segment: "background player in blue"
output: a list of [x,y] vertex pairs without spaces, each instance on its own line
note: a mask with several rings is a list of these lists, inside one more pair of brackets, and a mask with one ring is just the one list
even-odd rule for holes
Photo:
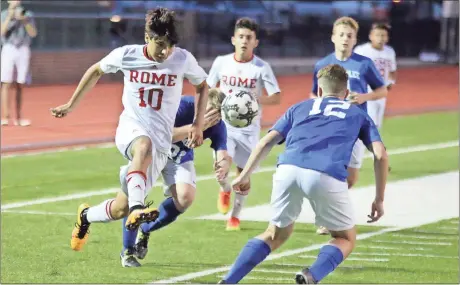
[[[186,142],[189,131],[195,115],[195,100],[194,96],[183,96],[180,103],[176,116],[173,134],[173,142],[170,156],[166,165],[162,172],[164,184],[164,191],[166,198],[159,207],[159,217],[154,222],[141,224],[138,231],[129,231],[123,226],[123,243],[124,247],[121,257],[123,267],[138,267],[140,264],[135,257],[142,259],[146,256],[148,249],[148,243],[150,232],[157,230],[175,221],[177,217],[186,211],[194,201],[196,189],[196,176],[194,164],[194,151],[186,146]],[[203,138],[211,140],[211,146],[214,150],[216,155],[216,160],[214,166],[216,173],[216,177],[218,181],[224,181],[228,174],[231,163],[231,159],[227,152],[227,135],[225,123],[220,119],[220,113],[222,102],[226,96],[216,88],[209,90],[207,111],[205,115],[205,122]],[[121,189],[126,190],[124,182]],[[126,180],[121,178],[121,182]]]
[[[357,34],[359,27],[358,23],[353,19],[349,17],[341,17],[334,22],[331,39],[334,44],[335,51],[316,63],[313,78],[313,85],[311,95],[312,98],[316,97],[318,91],[317,72],[322,68],[330,64],[339,64],[345,68],[349,78],[347,84],[350,93],[347,98],[349,102],[357,105],[367,112],[367,101],[376,100],[387,97],[387,90],[383,79],[372,60],[353,52],[353,49],[357,41]],[[348,165],[348,170],[349,174],[347,180],[349,188],[356,184],[364,156],[365,148],[361,141],[358,140],[354,147],[351,159]],[[327,229],[322,226],[316,231],[320,234],[328,234]],[[368,85],[372,91],[368,94]]]
[[368,222],[376,222],[383,214],[383,203],[387,174],[388,160],[384,145],[381,141],[379,133],[372,120],[363,110],[343,100],[348,93],[347,86],[348,77],[344,68],[336,64],[327,66],[318,72],[318,98],[307,100],[292,106],[259,143],[252,153],[243,171],[231,184],[236,193],[241,191],[240,187],[249,177],[256,167],[268,154],[274,145],[287,141],[285,151],[279,156],[277,169],[274,175],[271,201],[272,215],[270,223],[266,231],[257,237],[250,240],[242,250],[228,273],[220,283],[233,284],[237,283],[274,250],[280,247],[291,235],[295,221],[300,214],[304,198],[308,198],[315,213],[316,224],[326,225],[330,230],[332,238],[328,245],[322,247],[316,260],[310,268],[305,268],[295,276],[298,284],[313,284],[319,282],[337,267],[351,252],[355,246],[356,232],[346,179],[348,174],[346,170],[354,144],[359,137],[374,155],[374,165],[376,181],[376,196],[372,204]]

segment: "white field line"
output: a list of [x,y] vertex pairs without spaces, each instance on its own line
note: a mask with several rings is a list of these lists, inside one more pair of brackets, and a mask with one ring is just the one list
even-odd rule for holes
[[[364,245],[357,245],[357,248],[375,249],[394,250],[399,250],[397,251],[406,250],[402,247],[396,247],[382,246],[378,246],[368,245],[370,246]],[[433,248],[415,247],[411,247],[410,250],[420,251],[433,250]]]
[[[167,279],[155,281],[153,283],[163,284],[172,283],[182,282],[192,280],[201,277],[216,274],[222,272],[228,271],[230,268],[230,266],[224,266],[216,268],[186,274],[179,276],[174,277]],[[284,251],[279,253],[270,255],[265,259],[266,261],[279,259],[281,258],[309,252],[320,249],[320,248],[328,243],[318,243],[307,247]],[[367,239],[374,236],[378,236],[386,233],[406,229],[406,228],[395,227],[393,228],[387,228],[383,229],[373,232],[361,234],[357,235],[357,240],[362,240]]]
[[439,229],[443,230],[454,231],[452,232],[457,232],[459,231],[459,227],[454,227],[442,226],[444,227],[439,227]]
[[2,210],[3,213],[23,214],[42,215],[56,215],[63,216],[61,215],[68,216],[74,216],[77,214],[75,213],[70,213],[54,212],[38,211],[34,211],[16,210]]
[[390,236],[395,237],[410,239],[414,239],[431,240],[447,240],[458,239],[458,236],[446,237],[435,236],[411,235],[397,234],[393,234]]
[[280,270],[264,269],[255,269],[250,272],[272,273],[285,274],[293,274],[293,275],[297,273],[298,272],[292,271]]
[[459,225],[459,222],[457,221],[450,221],[450,225],[451,224]]
[[[108,188],[110,189],[105,189],[80,193],[73,194],[53,197],[43,198],[25,201],[9,203],[2,205],[1,206],[2,211],[8,209],[19,208],[27,206],[37,205],[55,202],[71,200],[76,199],[110,194],[119,191],[119,188]],[[426,151],[435,150],[453,147],[459,145],[459,141],[450,141],[448,142],[440,143],[414,146],[405,148],[401,148],[388,151],[389,155],[395,155]],[[196,180],[199,181],[204,181],[214,179],[215,175],[211,173],[211,175],[198,176]],[[262,167],[255,173],[273,172],[275,169],[275,167]],[[157,182],[154,186],[162,186],[162,183]],[[364,157],[369,158],[373,157],[369,153]],[[231,173],[232,178],[236,173]]]
[[30,151],[19,153],[2,154],[1,157],[2,160],[5,159],[24,156],[32,156],[44,154],[48,154],[64,152],[71,151],[78,151],[95,148],[97,149],[101,149],[113,147],[116,145],[113,143],[100,143],[102,144],[86,145],[75,146],[65,147],[53,148],[45,150]]
[[438,255],[424,254],[404,253],[366,253],[358,252],[354,252],[350,255],[371,256],[382,256],[409,257],[416,257],[435,258],[455,259],[457,259],[460,257],[456,256],[450,256]]
[[[276,278],[269,278],[259,277],[251,276],[247,276],[246,275],[245,280],[255,280],[272,281],[289,281],[293,282],[294,280],[294,278],[284,278],[280,277]],[[224,278],[224,276],[222,275],[220,276],[217,277],[219,278]]]
[[[390,260],[387,258],[367,258],[353,257],[349,257],[345,260],[348,261],[360,261],[377,262],[387,262]],[[318,257],[315,255],[301,255],[297,257],[308,259],[315,259]]]
[[427,242],[409,241],[391,241],[379,240],[375,240],[372,242],[378,243],[382,243],[399,244],[403,244],[422,245],[430,245],[447,246],[451,246],[452,244],[453,243],[443,242]]

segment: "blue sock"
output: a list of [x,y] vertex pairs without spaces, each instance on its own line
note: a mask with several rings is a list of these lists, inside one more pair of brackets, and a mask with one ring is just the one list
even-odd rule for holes
[[235,262],[232,266],[230,270],[224,279],[227,284],[236,284],[242,279],[256,266],[260,263],[270,254],[271,250],[268,244],[263,241],[259,239],[254,238],[249,240],[245,246],[241,251]]
[[137,233],[138,233],[137,229],[131,231],[126,229],[125,225],[127,220],[127,217],[125,217],[122,221],[123,241],[123,249],[122,254],[127,248],[134,247],[136,241]]
[[178,216],[183,213],[177,210],[172,197],[168,197],[170,198],[165,199],[159,207],[159,217],[154,222],[146,223],[141,224],[141,228],[144,233],[148,233],[159,229],[175,221]]
[[315,281],[318,282],[320,281],[330,273],[335,270],[335,269],[343,260],[343,255],[341,251],[338,247],[331,245],[326,245],[321,248],[317,258],[313,265],[309,269],[310,272]]

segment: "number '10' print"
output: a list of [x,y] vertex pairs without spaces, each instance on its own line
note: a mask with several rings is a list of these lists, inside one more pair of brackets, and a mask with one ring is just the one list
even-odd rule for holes
[[[148,90],[147,99],[147,104],[144,98],[145,94],[145,90],[142,86],[139,90],[140,103],[139,104],[140,107],[147,107],[147,105],[154,109],[156,111],[160,110],[161,108],[163,94],[163,90],[161,89],[156,89],[156,88]],[[153,104],[153,96],[156,91],[157,93],[157,101],[155,107]]]

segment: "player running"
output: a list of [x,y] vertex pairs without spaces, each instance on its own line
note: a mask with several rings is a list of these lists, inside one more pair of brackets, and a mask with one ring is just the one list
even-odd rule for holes
[[[389,38],[390,26],[383,23],[373,23],[369,36],[370,42],[360,45],[355,48],[354,52],[372,59],[377,69],[383,78],[388,90],[390,90],[391,86],[396,83],[396,69],[397,71],[396,55],[394,49],[387,45]],[[367,109],[368,113],[378,128],[382,127],[386,103],[386,98],[381,98],[381,99],[367,102]]]
[[[226,94],[230,94],[241,91],[250,92],[256,96],[260,105],[272,105],[280,103],[280,90],[275,76],[269,64],[258,57],[254,55],[254,50],[259,44],[258,36],[259,26],[254,20],[247,18],[242,18],[237,20],[234,29],[234,34],[231,39],[232,43],[235,48],[235,52],[227,55],[219,56],[215,59],[208,76],[207,82],[210,87],[214,87],[219,84],[222,91]],[[259,115],[253,120],[251,125],[245,128],[236,128],[226,123],[228,134],[227,146],[229,154],[237,166],[237,174],[241,173],[251,152],[257,143],[260,137],[260,125],[261,111]],[[246,196],[240,194],[236,194],[232,211],[226,227],[227,230],[240,230],[240,222],[239,218]],[[229,210],[230,204],[231,186],[226,179],[221,184],[218,202],[218,211],[225,215]],[[250,179],[246,184],[242,186],[248,194],[250,187]],[[269,96],[262,96],[263,88],[264,88]]]
[[374,155],[374,162],[376,189],[375,199],[372,203],[368,222],[376,222],[384,213],[383,204],[387,175],[388,158],[384,145],[381,141],[379,133],[372,120],[364,110],[343,100],[348,95],[347,84],[348,77],[346,70],[337,64],[327,66],[317,71],[318,87],[317,98],[304,101],[291,107],[260,142],[252,153],[243,171],[232,183],[233,189],[238,192],[246,191],[242,187],[256,167],[269,153],[273,146],[286,141],[285,151],[279,156],[276,171],[274,175],[271,201],[272,213],[270,224],[265,232],[249,241],[242,250],[228,273],[220,283],[231,284],[237,283],[272,252],[285,243],[293,231],[294,223],[301,211],[304,198],[308,199],[315,213],[316,224],[325,225],[330,231],[333,239],[326,245],[322,247],[315,262],[309,267],[296,274],[295,279],[298,284],[315,284],[319,282],[335,269],[352,251],[355,246],[356,236],[352,207],[346,180],[348,174],[346,167],[350,159],[355,142],[359,138]]
[[[196,105],[196,118],[188,132],[189,146],[194,147],[202,145],[204,120],[208,94],[208,88],[205,80],[207,76],[192,54],[185,50],[175,46],[178,41],[174,12],[164,8],[159,8],[146,13],[145,36],[146,45],[127,45],[114,50],[99,62],[90,67],[84,75],[69,102],[61,106],[51,109],[52,116],[62,118],[74,109],[82,98],[96,83],[103,74],[122,71],[124,75],[124,87],[122,99],[124,110],[120,116],[115,138],[116,145],[121,154],[130,161],[127,177],[129,212],[126,227],[134,230],[143,222],[154,221],[159,214],[157,209],[144,207],[145,192],[151,189],[150,183],[154,183],[167,162],[171,144],[175,116],[180,103],[183,79],[187,78],[195,87],[198,95]],[[73,250],[81,250],[88,238],[90,224],[96,222],[110,222],[124,210],[123,205],[124,193],[119,193],[115,199],[109,199],[93,207],[82,203],[78,209],[77,221],[72,233],[71,246]]]
[[[165,196],[169,196],[159,205],[159,217],[153,222],[140,224],[139,235],[137,230],[130,231],[124,228],[123,233],[123,243],[124,247],[121,256],[122,267],[138,267],[142,265],[134,258],[144,259],[148,251],[148,244],[150,233],[168,225],[173,222],[190,207],[195,198],[196,188],[196,174],[194,164],[194,151],[186,145],[187,136],[195,115],[195,102],[194,97],[184,96],[181,100],[179,108],[176,116],[171,153],[166,166],[162,171]],[[227,152],[227,134],[225,125],[220,118],[220,111],[225,95],[217,89],[210,89],[207,111],[205,118],[205,130],[202,138],[211,140],[211,147],[215,152],[216,161],[214,166],[217,180],[221,181],[227,177],[232,162]],[[127,165],[120,170],[120,178],[123,192],[127,194],[126,183]],[[138,239],[136,244],[136,235]]]

